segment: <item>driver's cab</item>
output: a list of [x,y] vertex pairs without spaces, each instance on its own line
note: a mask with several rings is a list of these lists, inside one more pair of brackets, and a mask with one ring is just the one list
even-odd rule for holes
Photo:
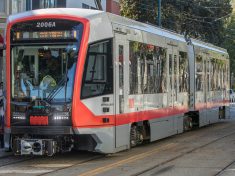
[[[20,46],[12,53],[17,53],[15,56],[14,61],[12,65],[12,69],[15,73],[13,74],[15,78],[12,81],[16,88],[13,94],[18,94],[18,97],[26,97],[30,98],[34,97],[43,99],[47,98],[50,93],[58,86],[56,85],[65,86],[61,84],[66,80],[65,75],[70,76],[68,77],[74,76],[75,67],[73,67],[74,62],[76,61],[76,57],[72,59],[72,50],[76,52],[77,48],[66,48],[63,46],[55,46],[57,47],[49,46],[40,46],[42,47],[36,46],[29,46],[31,47],[24,46]],[[70,69],[73,68],[73,70]]]

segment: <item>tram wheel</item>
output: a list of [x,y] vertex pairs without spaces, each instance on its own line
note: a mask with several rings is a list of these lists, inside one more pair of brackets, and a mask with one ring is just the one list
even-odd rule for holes
[[130,135],[130,144],[131,148],[132,148],[143,143],[144,139],[143,130],[141,129],[144,129],[135,125],[133,125],[131,126]]
[[183,123],[184,131],[188,131],[192,130],[193,126],[193,122],[191,117],[187,116],[185,116],[184,119]]

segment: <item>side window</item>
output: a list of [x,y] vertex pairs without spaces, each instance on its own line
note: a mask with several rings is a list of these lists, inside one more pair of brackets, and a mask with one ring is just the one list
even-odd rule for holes
[[211,64],[209,60],[207,62],[207,90],[209,93],[210,89],[210,81],[211,83],[210,74],[210,70]]
[[211,84],[210,88],[211,86],[211,91],[214,91],[215,89],[215,84],[214,80],[215,74],[214,75],[215,69],[215,65],[213,57],[211,60],[211,68],[210,72],[211,76]]
[[212,58],[211,61],[211,91],[217,91],[219,86],[219,70],[218,66],[219,66],[217,62],[217,59],[216,58]]
[[132,41],[130,43],[130,52],[129,63],[130,71],[129,75],[130,85],[130,94],[144,94],[165,93],[166,91],[167,79],[167,75],[166,70],[167,72],[166,55],[166,50],[167,49],[156,46]]
[[172,59],[173,55],[171,54],[169,54],[169,67],[168,65],[169,69],[169,79],[170,77],[169,82],[169,86],[170,90],[172,90],[172,86],[173,82],[172,84],[173,78],[172,79],[173,71],[173,63]]
[[196,57],[196,91],[203,91],[203,61],[202,56],[198,55]]
[[181,52],[180,50],[179,55],[179,92],[188,92],[189,88],[188,89],[189,81],[189,65],[187,57],[188,57],[186,52]]
[[83,77],[82,90],[81,97],[82,99],[91,97],[100,96],[113,93],[113,64],[111,52],[111,41],[106,41],[102,42],[90,45],[84,69]]
[[179,68],[177,64],[177,55],[174,55],[174,83],[173,87],[174,85],[174,89],[177,93],[178,92],[177,88],[178,89],[177,85],[177,81],[179,76],[178,69]]

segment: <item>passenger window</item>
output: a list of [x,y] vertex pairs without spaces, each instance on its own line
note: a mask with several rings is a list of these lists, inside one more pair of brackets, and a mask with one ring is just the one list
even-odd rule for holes
[[187,57],[188,57],[186,52],[181,52],[180,50],[179,55],[179,92],[188,92],[189,90],[189,86],[188,88],[189,82],[189,65]]
[[166,49],[161,47],[155,46],[150,44],[146,44],[133,41],[130,41],[129,62],[129,71],[130,93],[131,95],[136,94],[148,94],[165,93],[167,89],[167,70],[166,53]]
[[88,52],[88,53],[84,70],[82,88],[81,99],[92,97],[104,95],[113,93],[113,64],[111,52],[111,42],[109,41],[106,41],[90,45]]
[[196,61],[196,91],[203,91],[203,61],[202,56],[198,55],[197,54]]

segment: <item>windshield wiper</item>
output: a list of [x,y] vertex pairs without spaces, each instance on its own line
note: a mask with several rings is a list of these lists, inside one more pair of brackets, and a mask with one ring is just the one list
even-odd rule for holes
[[64,87],[63,84],[66,83],[66,86],[68,81],[67,74],[66,76],[62,78],[55,88],[51,91],[49,95],[47,96],[46,101],[51,102],[60,90]]
[[[64,87],[65,91],[63,92],[65,92],[64,97],[64,104],[66,104],[67,100],[67,84],[69,80],[68,75],[68,56],[66,56],[66,61],[65,66],[66,64],[65,68],[66,68],[64,77],[62,79],[58,84],[52,91],[48,96],[46,100],[49,102],[51,102],[60,90]],[[63,86],[61,85],[66,84]]]
[[[67,98],[67,85],[68,81],[66,81],[65,84],[65,98],[64,103],[66,106]],[[68,77],[68,57],[66,54],[66,72],[65,76],[68,80],[67,75]]]

